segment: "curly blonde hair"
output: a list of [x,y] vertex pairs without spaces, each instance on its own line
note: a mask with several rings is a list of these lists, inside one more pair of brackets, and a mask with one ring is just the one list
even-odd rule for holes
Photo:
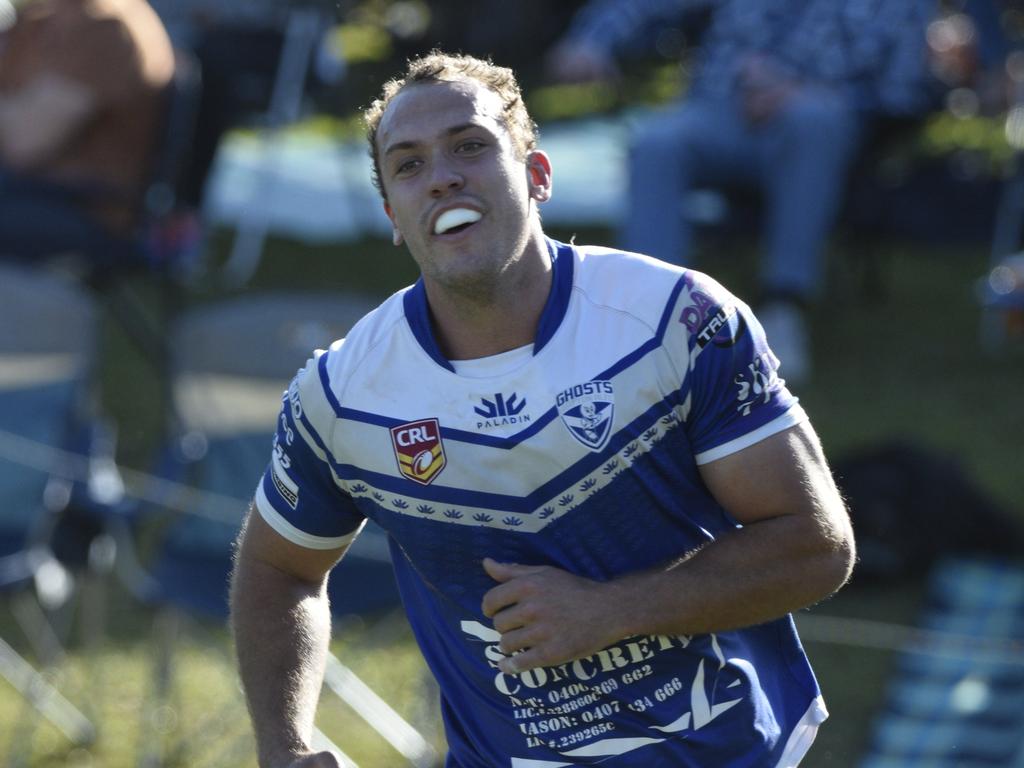
[[363,112],[370,155],[373,161],[372,182],[386,200],[386,193],[383,187],[376,139],[383,114],[394,98],[406,87],[415,84],[450,82],[464,80],[476,81],[496,93],[502,101],[504,122],[520,159],[537,146],[537,127],[527,110],[520,87],[512,70],[472,56],[460,54],[448,54],[436,50],[409,61],[405,73],[386,82],[379,97]]

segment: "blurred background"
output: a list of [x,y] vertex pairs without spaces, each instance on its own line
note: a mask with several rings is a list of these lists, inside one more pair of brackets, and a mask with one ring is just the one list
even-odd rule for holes
[[[140,27],[168,41],[166,67],[154,55],[151,149],[128,199],[82,176],[44,173],[25,186],[47,156],[13,139],[17,112],[47,102],[22,64],[30,32],[69,60],[112,47],[44,26],[63,7],[100,0],[0,0],[0,766],[255,766],[252,739],[223,624],[231,539],[268,457],[280,392],[311,350],[341,335],[364,312],[417,277],[406,251],[391,246],[389,225],[373,184],[359,114],[409,57],[436,47],[490,57],[517,72],[554,169],[554,197],[542,211],[549,235],[579,243],[620,243],[629,203],[631,137],[674,104],[685,102],[717,40],[714,4],[677,3],[683,12],[634,16],[646,3],[620,3],[614,29],[631,28],[599,66],[573,68],[565,55],[611,2],[156,0]],[[929,3],[921,26],[915,111],[874,119],[840,184],[838,209],[826,233],[820,294],[801,306],[810,365],[792,385],[814,422],[849,502],[862,556],[852,583],[836,597],[796,616],[831,713],[805,763],[836,767],[1024,766],[1024,9],[1015,1]],[[337,744],[354,766],[438,765],[445,748],[434,689],[398,607],[380,534],[370,530],[333,578],[334,654],[318,719],[320,738]],[[763,300],[759,279],[763,208],[757,194],[696,184],[676,203],[694,236],[688,260],[752,303]],[[39,179],[89,214],[126,202],[130,221],[39,254],[10,234],[50,210],[27,242],[37,243],[57,225],[52,209],[18,206],[40,190]],[[52,97],[53,111],[27,132],[41,143],[101,124],[74,86]],[[42,128],[66,119],[76,127],[53,139]]]

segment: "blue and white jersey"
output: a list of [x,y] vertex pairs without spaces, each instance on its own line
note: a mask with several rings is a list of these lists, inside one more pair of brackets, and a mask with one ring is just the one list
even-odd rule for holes
[[425,659],[439,682],[450,753],[447,765],[462,768],[556,768],[562,766],[774,766],[803,755],[826,711],[790,617],[747,629],[697,636],[636,636],[573,663],[508,675],[499,671],[499,636],[481,610],[483,594],[496,585],[481,567],[485,555],[506,562],[552,565],[598,581],[668,563],[737,526],[703,486],[697,466],[734,453],[806,418],[776,373],[777,364],[750,309],[707,276],[637,255],[548,241],[554,260],[553,286],[532,348],[475,361],[460,373],[443,357],[431,335],[424,289],[420,283],[391,297],[297,375],[285,397],[271,463],[256,493],[259,512],[281,535],[302,546],[331,548],[349,541],[368,517],[388,532],[400,592]]

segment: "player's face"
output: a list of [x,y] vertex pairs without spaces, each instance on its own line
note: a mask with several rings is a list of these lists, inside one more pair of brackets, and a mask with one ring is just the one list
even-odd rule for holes
[[546,156],[537,150],[519,158],[502,119],[502,103],[497,94],[473,80],[410,85],[394,98],[381,120],[377,138],[383,187],[387,200],[385,208],[393,225],[395,245],[405,242],[428,284],[451,289],[477,289],[497,285],[497,279],[526,253],[530,239],[541,232],[534,204],[547,199],[550,191],[550,165]]

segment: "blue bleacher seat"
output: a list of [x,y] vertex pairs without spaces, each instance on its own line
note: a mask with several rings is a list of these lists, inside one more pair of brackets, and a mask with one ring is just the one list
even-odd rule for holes
[[883,710],[877,716],[869,748],[858,768],[1013,768],[1024,764],[1024,565],[998,560],[974,559],[945,559],[933,566],[926,605],[918,622],[921,632],[918,641],[900,651]]

